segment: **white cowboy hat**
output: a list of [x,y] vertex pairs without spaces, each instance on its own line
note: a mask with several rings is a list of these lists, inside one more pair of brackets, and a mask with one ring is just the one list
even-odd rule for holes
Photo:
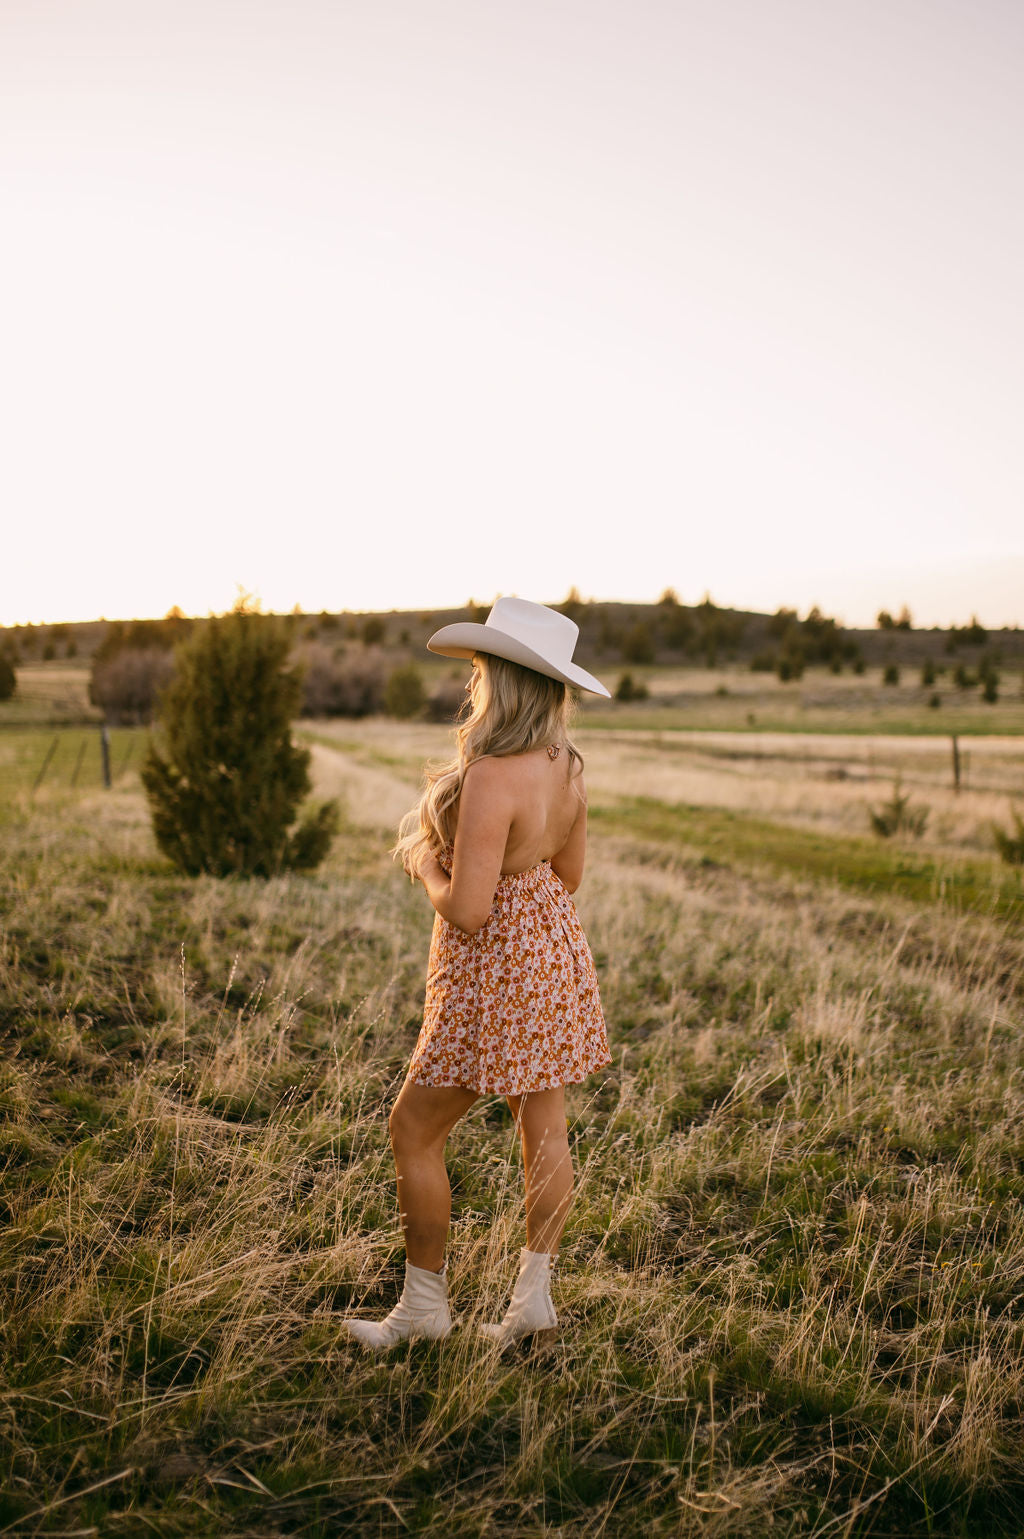
[[471,659],[477,653],[495,655],[584,690],[610,698],[610,692],[592,675],[570,661],[579,633],[577,624],[557,611],[544,605],[513,597],[503,597],[496,600],[485,623],[459,622],[442,627],[428,639],[428,649],[443,656]]

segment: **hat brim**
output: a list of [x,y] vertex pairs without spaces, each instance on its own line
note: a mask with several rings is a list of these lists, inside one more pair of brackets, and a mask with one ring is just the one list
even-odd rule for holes
[[474,622],[457,622],[439,629],[427,641],[428,649],[442,656],[470,659],[479,652],[501,657],[578,688],[611,699],[610,692],[592,674],[570,662],[561,668],[526,646],[517,638],[501,631],[496,627]]

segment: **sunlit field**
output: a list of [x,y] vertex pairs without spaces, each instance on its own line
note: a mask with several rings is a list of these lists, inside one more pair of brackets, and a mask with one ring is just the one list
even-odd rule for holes
[[[448,1260],[457,1330],[443,1343],[408,1342],[374,1360],[338,1329],[343,1312],[383,1315],[397,1298],[404,1264],[386,1122],[417,1033],[432,911],[387,855],[397,817],[414,801],[423,759],[446,753],[446,728],[384,721],[302,723],[319,794],[343,799],[345,828],[321,871],[264,882],[179,878],[155,851],[137,778],[144,734],[115,736],[113,789],[70,775],[77,749],[35,785],[46,733],[1,736],[2,927],[0,934],[4,1139],[2,1532],[57,1535],[745,1535],[1012,1536],[1024,1529],[1024,1077],[1024,883],[994,852],[990,826],[1024,803],[1024,738],[973,737],[954,792],[949,738],[888,733],[687,733],[584,718],[579,732],[592,808],[589,866],[577,902],[597,960],[615,1063],[566,1093],[578,1186],[553,1285],[562,1331],[556,1343],[497,1352],[473,1327],[503,1312],[525,1235],[520,1160],[505,1102],[484,1096],[449,1140],[454,1219]],[[867,822],[896,778],[929,816],[921,838],[877,839]]]

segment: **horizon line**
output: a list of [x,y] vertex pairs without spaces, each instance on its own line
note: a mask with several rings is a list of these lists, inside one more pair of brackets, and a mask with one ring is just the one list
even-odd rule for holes
[[[495,600],[480,604],[472,596],[461,604],[414,605],[401,608],[374,608],[304,609],[297,603],[290,609],[261,609],[257,595],[245,595],[256,599],[257,612],[268,617],[314,619],[324,615],[361,617],[391,615],[433,614],[469,608],[489,608]],[[52,628],[56,626],[81,626],[141,623],[151,624],[175,617],[175,611],[182,619],[199,620],[217,617],[231,613],[231,607],[199,613],[189,613],[176,604],[162,614],[104,615],[76,619],[0,621],[0,631]],[[967,620],[928,624],[915,623],[909,604],[894,612],[881,607],[877,613],[890,613],[895,622],[904,609],[911,615],[910,626],[899,628],[919,632],[960,630],[976,622],[988,631],[1017,631],[1022,627],[1019,620],[987,625],[974,610]],[[659,608],[667,594],[676,590],[667,587],[657,599],[613,598],[577,595],[574,587],[569,593],[549,606],[555,609],[573,601],[585,606],[618,605],[626,607]],[[786,609],[801,619],[799,607],[781,603],[773,610],[751,608],[719,602],[706,589],[702,599],[690,602],[675,597],[681,609],[696,609],[709,602],[721,611],[771,618]],[[883,629],[877,621],[862,625],[848,623],[838,615],[831,614],[818,603],[807,606],[805,618],[816,610],[825,619],[832,619],[842,630],[871,631]]]

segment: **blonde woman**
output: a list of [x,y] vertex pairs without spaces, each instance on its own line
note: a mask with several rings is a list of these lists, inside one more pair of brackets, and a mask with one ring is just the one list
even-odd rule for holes
[[503,1343],[558,1326],[549,1283],[574,1190],[563,1087],[612,1062],[593,960],[571,896],[582,878],[586,843],[586,805],[581,756],[569,739],[570,685],[607,697],[605,686],[571,660],[579,629],[558,611],[514,597],[498,599],[485,622],[448,625],[429,638],[431,651],[474,661],[452,762],[432,770],[419,806],[403,820],[395,853],[412,879],[421,881],[435,910],[422,1029],[389,1121],[406,1255],[405,1286],[398,1304],[382,1322],[346,1319],[347,1330],[364,1346],[377,1350],[410,1336],[445,1337],[451,1329],[445,1257],[452,1202],[443,1153],[448,1133],[482,1093],[504,1094],[521,1137],[526,1177],[526,1243],[508,1311],[501,1322],[480,1327],[490,1339]]

